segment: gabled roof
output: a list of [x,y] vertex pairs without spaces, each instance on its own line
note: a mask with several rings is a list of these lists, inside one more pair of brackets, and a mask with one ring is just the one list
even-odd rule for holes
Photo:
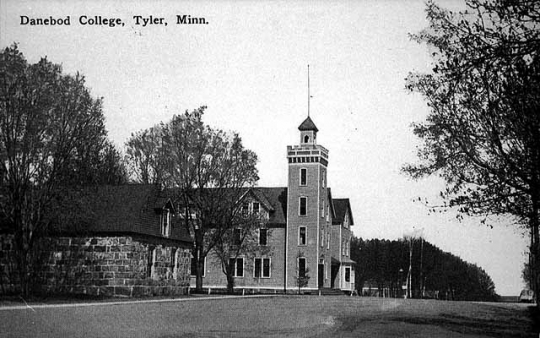
[[287,188],[285,187],[267,188],[269,187],[254,187],[253,190],[254,194],[261,203],[263,203],[263,199],[273,208],[269,211],[269,215],[268,226],[286,226],[287,218],[286,214],[287,210]]
[[[260,202],[264,209],[269,212],[269,219],[267,225],[272,226],[282,227],[286,226],[287,194],[287,187],[252,187],[250,188],[243,188],[239,191],[235,189],[234,192],[230,196],[236,199],[240,204],[247,195]],[[167,192],[169,196],[176,196],[179,194],[175,191],[171,190]],[[232,189],[224,188],[219,190],[225,193],[228,191],[233,191]],[[172,197],[176,204],[178,202]],[[180,208],[182,208],[182,204],[180,204]],[[179,203],[183,203],[180,200]]]
[[350,223],[351,226],[354,225],[353,217],[349,199],[347,198],[343,198],[345,199],[333,199],[333,202],[336,216],[332,223],[337,223],[342,224],[344,220],[345,216],[347,212],[349,213]]
[[316,132],[318,132],[318,128],[316,127],[314,123],[309,116],[301,123],[301,125],[297,128],[301,131],[313,130]]
[[260,203],[263,207],[265,209],[270,212],[275,210],[274,209],[272,205],[268,200],[264,194],[257,188],[249,188],[242,196],[239,200],[243,200],[248,195],[250,195]]
[[[73,189],[67,192],[64,200],[59,202],[63,210],[62,215],[55,223],[55,231],[64,232],[79,234],[92,233],[109,233],[122,234],[127,233],[131,234],[146,235],[164,238],[160,232],[160,210],[166,207],[171,208],[172,204],[168,198],[163,197],[159,186],[148,184],[125,184],[123,185],[105,185],[81,188],[77,190]],[[179,218],[172,216],[171,236],[166,239],[192,243],[188,229]]]
[[330,206],[331,218],[333,221],[336,217],[335,209],[331,193],[331,188],[328,187],[327,190],[327,195],[328,201],[331,201],[331,203],[329,203]]

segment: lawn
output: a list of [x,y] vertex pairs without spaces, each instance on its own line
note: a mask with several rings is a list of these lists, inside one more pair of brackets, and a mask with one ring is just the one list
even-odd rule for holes
[[29,308],[8,310],[0,308],[0,337],[219,337],[538,337],[538,328],[532,318],[538,316],[531,307],[519,304],[501,303],[481,303],[369,298],[340,296],[277,296],[260,298],[233,298],[217,299],[193,298],[176,301],[146,303],[132,302],[94,304],[90,306],[56,307],[37,307],[31,304]]

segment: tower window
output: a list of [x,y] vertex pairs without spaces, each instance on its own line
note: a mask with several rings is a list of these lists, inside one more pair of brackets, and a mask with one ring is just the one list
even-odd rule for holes
[[298,276],[302,278],[306,276],[306,258],[300,257],[302,258],[298,258]]
[[307,197],[300,197],[299,202],[299,215],[302,216],[306,216],[307,214]]
[[309,137],[310,136],[306,135],[304,137],[304,143],[309,143]]
[[299,235],[298,244],[301,245],[306,245],[306,227],[299,227]]
[[303,186],[307,185],[307,169],[303,168],[301,169],[300,170],[300,185]]

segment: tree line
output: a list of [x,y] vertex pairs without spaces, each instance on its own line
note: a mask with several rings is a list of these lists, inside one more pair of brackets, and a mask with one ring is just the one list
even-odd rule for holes
[[433,298],[437,299],[475,301],[495,301],[499,298],[495,291],[495,286],[489,275],[481,268],[473,264],[465,262],[460,258],[450,253],[444,252],[434,245],[420,238],[406,238],[395,240],[373,239],[369,240],[353,237],[351,241],[351,259],[357,262],[355,273],[356,283],[360,289],[364,287],[364,294],[373,294],[375,290],[380,295],[384,294],[391,297]]

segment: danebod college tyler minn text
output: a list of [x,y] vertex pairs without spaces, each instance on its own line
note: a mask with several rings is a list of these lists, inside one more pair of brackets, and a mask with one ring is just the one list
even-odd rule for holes
[[[43,18],[35,18],[24,15],[20,15],[20,26],[71,26],[72,22],[84,26],[97,26],[120,27],[126,26],[123,18],[108,17],[97,15],[92,16],[84,15],[79,16],[73,21],[71,16],[59,17],[55,17],[51,16]],[[147,16],[140,15],[136,15],[131,18],[133,25],[145,27],[148,26],[167,26],[168,22],[166,18],[151,15]],[[174,18],[174,23],[178,25],[204,25],[209,23],[205,17],[196,17],[186,14],[181,15],[176,15]]]

